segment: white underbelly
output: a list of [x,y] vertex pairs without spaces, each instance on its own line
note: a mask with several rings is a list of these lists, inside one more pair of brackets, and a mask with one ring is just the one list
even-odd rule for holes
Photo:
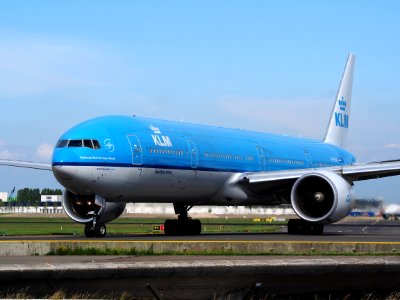
[[129,168],[125,167],[104,167],[80,166],[72,181],[66,182],[60,182],[68,189],[79,194],[86,194],[90,193],[97,194],[112,201],[135,202],[181,202],[194,201],[197,203],[215,203],[217,194],[226,181],[233,174],[228,172],[220,172],[189,170],[159,169],[153,168],[133,167]]

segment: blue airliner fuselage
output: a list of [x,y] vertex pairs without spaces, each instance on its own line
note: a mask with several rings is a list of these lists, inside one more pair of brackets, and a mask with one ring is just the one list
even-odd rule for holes
[[[106,116],[87,121],[72,128],[62,136],[54,152],[52,164],[57,179],[68,189],[78,194],[88,194],[95,193],[107,199],[138,202],[151,200],[157,202],[181,201],[191,203],[197,198],[200,203],[216,203],[212,196],[217,196],[225,180],[236,173],[318,168],[347,165],[355,162],[354,156],[341,148],[323,142],[264,133],[168,121],[130,116]],[[232,199],[230,204],[254,204],[249,197]],[[261,204],[267,195],[261,198],[252,199]],[[148,182],[150,175],[154,177],[151,187]],[[159,191],[151,193],[145,193],[148,188]],[[219,204],[228,204],[224,200]],[[143,183],[140,178],[146,178]],[[108,186],[111,181],[113,186]]]

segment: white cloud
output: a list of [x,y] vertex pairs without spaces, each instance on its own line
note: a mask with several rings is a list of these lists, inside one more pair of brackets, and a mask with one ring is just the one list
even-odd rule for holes
[[27,156],[24,150],[23,147],[13,146],[15,145],[9,145],[5,140],[1,139],[0,139],[0,159],[13,160],[26,160]]
[[47,143],[42,143],[44,144],[39,145],[34,155],[34,159],[36,160],[46,161],[50,161],[52,157],[54,148],[54,146]]
[[400,144],[392,143],[391,143],[384,145],[385,148],[389,148],[394,149],[392,148],[396,149],[400,149]]
[[5,149],[1,149],[0,152],[0,159],[13,160],[22,160],[26,159],[26,155],[23,153],[13,151]]

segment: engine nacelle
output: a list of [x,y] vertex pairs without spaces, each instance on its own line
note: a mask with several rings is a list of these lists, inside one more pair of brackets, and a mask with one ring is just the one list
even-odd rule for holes
[[331,223],[339,220],[345,217],[349,212],[353,201],[352,186],[343,178],[335,173],[328,171],[323,170],[304,175],[297,180],[294,185],[291,192],[291,201],[293,209],[299,217],[307,221],[321,224],[326,223]]
[[82,223],[88,223],[93,221],[94,216],[96,216],[96,222],[103,223],[109,222],[119,217],[123,212],[125,208],[126,204],[117,202],[108,202],[103,198],[97,195],[78,195],[71,192],[66,189],[63,194],[62,205],[65,211],[70,218],[77,222]]

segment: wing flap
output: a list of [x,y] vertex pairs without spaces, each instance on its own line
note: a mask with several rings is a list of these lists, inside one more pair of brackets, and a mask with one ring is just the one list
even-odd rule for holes
[[17,167],[34,169],[45,170],[52,170],[52,166],[51,163],[36,162],[28,161],[8,160],[0,160],[0,165],[7,166]]

